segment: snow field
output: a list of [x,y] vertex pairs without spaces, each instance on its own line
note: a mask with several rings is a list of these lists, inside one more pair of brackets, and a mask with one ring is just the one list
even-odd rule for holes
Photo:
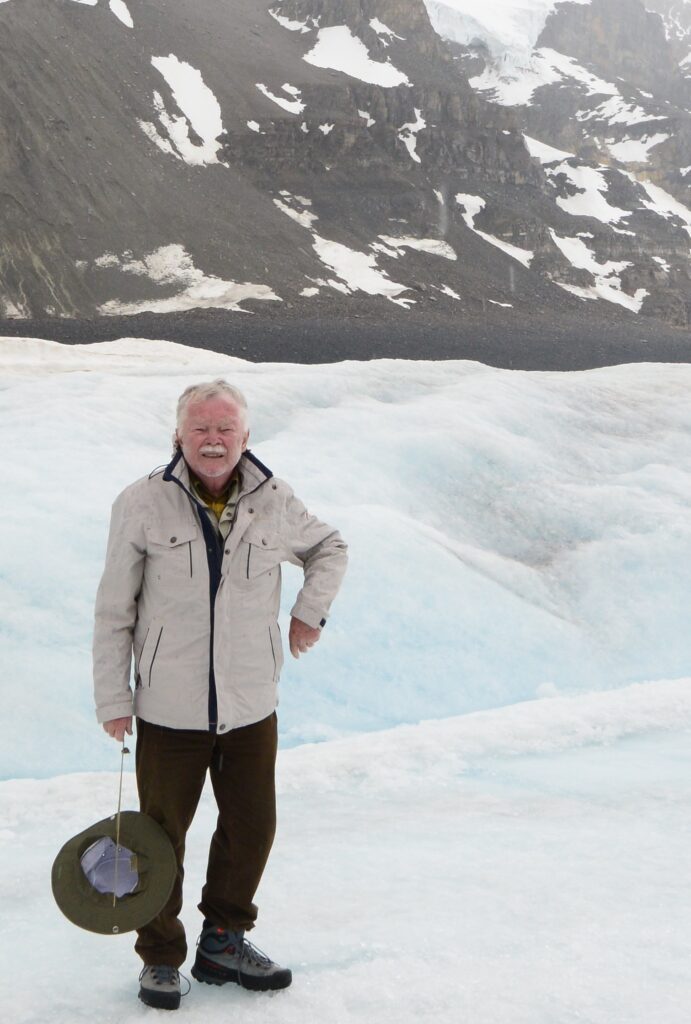
[[[569,374],[506,372],[467,362],[379,361],[310,366],[250,363],[169,343],[127,340],[90,346],[66,346],[21,338],[0,341],[0,414],[7,451],[20,454],[8,464],[8,495],[23,495],[24,501],[7,501],[0,512],[3,541],[0,582],[5,679],[13,687],[0,776],[39,775],[109,767],[91,706],[90,644],[93,598],[102,566],[110,504],[123,486],[168,460],[176,397],[191,381],[224,375],[247,391],[251,410],[253,451],[290,483],[310,507],[340,528],[352,547],[349,574],[318,648],[297,663],[288,657],[281,684],[282,743],[292,745],[553,696],[615,689],[632,683],[687,677],[691,648],[688,624],[691,482],[689,366],[644,364]],[[301,577],[290,565],[285,572],[283,627]],[[60,743],[41,741],[59,714]],[[46,494],[52,529],[46,529]],[[27,448],[28,433],[40,439]]]
[[[108,509],[116,490],[167,458],[176,396],[189,382],[222,374],[242,387],[250,401],[253,449],[325,517],[341,527],[351,546],[351,570],[317,650],[284,670],[278,777],[280,832],[257,898],[261,913],[252,940],[294,971],[293,987],[273,996],[193,984],[178,1014],[191,1024],[227,1016],[256,1024],[458,1024],[686,1024],[690,1000],[691,694],[687,613],[691,483],[689,366],[644,364],[571,374],[503,371],[468,362],[380,361],[311,366],[250,363],[169,343],[137,340],[70,346],[29,339],[0,339],[0,420],[8,453],[6,501],[0,509],[0,595],[6,725],[0,801],[0,949],[10,983],[2,995],[7,1024],[134,1024],[152,1016],[136,999],[139,966],[131,935],[103,937],[77,929],[60,914],[50,893],[50,867],[63,842],[116,809],[120,749],[94,723],[89,690],[89,636],[93,594],[102,562]],[[196,906],[216,811],[207,787],[188,837],[183,916],[189,939],[188,974],[201,921]],[[123,807],[136,807],[133,738],[126,766]],[[19,935],[43,943],[40,970]],[[286,609],[300,576],[286,572]]]
[[[344,772],[331,789],[313,784],[330,776],[329,744],[281,752],[279,759],[279,833],[257,900],[261,915],[252,939],[295,972],[292,988],[272,996],[194,985],[179,1011],[192,1024],[226,1013],[258,1024],[318,1020],[331,1024],[375,1020],[384,1024],[470,1020],[477,1024],[568,1024],[581,1019],[596,1024],[646,1024],[655,1019],[684,1024],[691,990],[687,969],[690,874],[686,849],[690,825],[689,731],[677,731],[547,754],[536,749],[508,757],[490,737],[502,733],[503,710],[486,713],[488,743],[484,754],[473,753],[461,771],[449,765],[432,777],[416,765],[419,751],[439,749],[431,724],[408,729],[416,743],[392,764],[390,774],[359,783],[360,766],[387,762],[398,731],[339,741]],[[11,982],[3,997],[5,1019],[15,1024],[141,1021],[147,1012],[136,1000],[138,965],[130,935],[106,938],[77,929],[61,916],[49,893],[50,866],[63,841],[116,808],[117,772],[0,782],[1,840],[6,868],[0,881],[3,910],[0,945]],[[204,877],[208,842],[216,810],[207,788],[188,838],[183,918],[191,950],[183,972],[188,974],[201,921],[195,905]],[[15,936],[31,932],[38,920],[51,937],[51,954],[38,973]],[[133,775],[125,773],[124,806],[137,806]],[[111,762],[119,762],[117,745],[111,744]],[[544,739],[549,739],[550,721],[544,718]],[[453,723],[446,723],[447,739],[453,740]]]

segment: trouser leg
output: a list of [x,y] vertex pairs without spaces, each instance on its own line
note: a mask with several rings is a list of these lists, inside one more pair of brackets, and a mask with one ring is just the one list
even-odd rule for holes
[[149,815],[163,827],[171,840],[177,860],[177,874],[171,895],[165,907],[155,919],[139,930],[135,949],[146,964],[163,964],[179,968],[186,960],[187,946],[184,928],[178,916],[182,906],[183,863],[185,848],[185,838],[198,804],[213,751],[214,735],[203,732],[167,729],[139,720],[137,724],[136,771],[141,811]]
[[212,783],[219,812],[217,827],[211,842],[206,880],[199,908],[207,919],[216,925],[231,930],[245,930],[253,928],[258,909],[252,902],[270,852],[276,829],[275,784],[275,766],[277,747],[277,721],[275,713],[262,721],[217,737],[216,751],[210,770]]

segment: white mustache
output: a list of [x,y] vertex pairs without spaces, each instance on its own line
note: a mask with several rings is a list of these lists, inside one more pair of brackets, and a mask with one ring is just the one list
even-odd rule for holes
[[200,449],[200,455],[224,455],[227,453],[227,449],[223,446],[210,446],[206,445]]

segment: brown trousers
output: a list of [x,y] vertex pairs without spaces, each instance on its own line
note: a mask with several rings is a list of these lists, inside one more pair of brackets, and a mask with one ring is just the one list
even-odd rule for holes
[[275,833],[275,764],[277,748],[277,721],[275,713],[260,722],[219,735],[200,731],[169,729],[137,719],[136,772],[141,811],[153,817],[166,830],[175,850],[178,866],[177,877],[168,903],[156,918],[139,931],[135,948],[145,964],[164,964],[179,968],[188,956],[184,927],[178,916],[182,907],[183,865],[186,834],[194,817],[208,769],[219,813],[216,830],[211,840],[206,879],[199,905],[202,914],[215,925],[231,930],[252,929],[258,912],[253,899],[267,861]]

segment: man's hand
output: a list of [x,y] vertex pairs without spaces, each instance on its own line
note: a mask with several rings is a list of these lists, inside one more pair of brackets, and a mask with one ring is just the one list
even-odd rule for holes
[[295,658],[299,658],[300,654],[308,651],[319,639],[321,633],[321,629],[311,627],[297,618],[293,617],[291,619],[289,634],[289,644],[291,653]]
[[125,734],[132,735],[132,716],[128,716],[107,721],[103,723],[103,728],[110,737],[114,738],[118,743],[123,743]]

